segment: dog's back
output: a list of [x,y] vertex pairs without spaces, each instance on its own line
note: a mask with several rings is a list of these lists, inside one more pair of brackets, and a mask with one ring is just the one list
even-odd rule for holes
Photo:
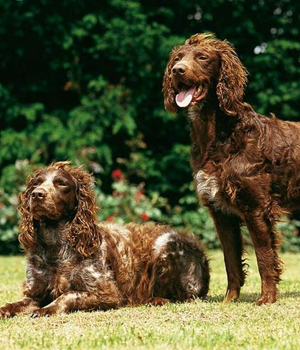
[[140,225],[132,224],[124,225],[101,223],[99,227],[107,233],[104,235],[107,246],[107,262],[112,269],[119,288],[126,298],[125,303],[137,304],[146,302],[149,298],[157,296],[168,299],[182,301],[199,296],[206,297],[209,286],[209,271],[208,262],[201,246],[195,237],[174,230],[167,226],[151,224]]

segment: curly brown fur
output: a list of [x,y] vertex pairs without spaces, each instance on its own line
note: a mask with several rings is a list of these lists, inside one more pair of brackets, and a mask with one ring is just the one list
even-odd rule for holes
[[121,306],[150,303],[158,306],[170,301],[183,301],[198,297],[206,298],[209,285],[209,270],[208,261],[201,246],[194,236],[177,232],[169,227],[151,224],[143,225],[130,224],[122,225],[107,223],[99,223],[96,218],[96,208],[92,177],[80,168],[72,167],[69,162],[59,162],[38,170],[28,179],[26,190],[20,194],[21,233],[19,237],[27,255],[27,271],[24,289],[24,298],[17,302],[5,305],[0,308],[0,318],[11,317],[20,313],[31,313],[36,317],[77,310],[111,309]]
[[[34,219],[32,211],[30,208],[30,201],[32,192],[37,186],[37,179],[41,178],[47,174],[61,171],[66,172],[76,181],[76,214],[73,207],[70,219],[66,224],[66,235],[70,243],[82,256],[87,257],[91,255],[98,250],[101,243],[101,237],[97,236],[96,219],[97,208],[92,189],[92,185],[91,176],[79,168],[72,167],[69,162],[57,162],[44,169],[38,170],[28,178],[26,190],[20,193],[20,203],[19,209],[21,216],[21,220],[20,227],[21,233],[19,237],[20,242],[26,251],[30,251],[36,249],[36,236],[37,232],[35,226],[39,225],[39,221]],[[47,216],[40,219],[41,224]]]
[[244,88],[247,82],[247,73],[229,41],[218,40],[212,34],[195,34],[182,45],[173,49],[164,75],[163,88],[165,107],[169,112],[176,112],[178,107],[187,108],[192,138],[191,161],[196,191],[201,202],[208,207],[223,247],[228,281],[228,286],[225,301],[239,299],[240,289],[245,279],[245,270],[242,258],[243,244],[240,229],[241,224],[246,224],[250,233],[255,250],[262,283],[262,292],[257,304],[274,303],[277,297],[277,288],[282,270],[282,264],[277,253],[280,242],[279,237],[273,226],[281,215],[299,207],[300,203],[300,124],[277,119],[273,114],[271,118],[256,113],[251,106],[243,101]]

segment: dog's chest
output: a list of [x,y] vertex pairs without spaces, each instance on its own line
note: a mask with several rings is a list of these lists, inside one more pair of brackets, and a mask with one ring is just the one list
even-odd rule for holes
[[221,185],[220,181],[217,176],[213,174],[209,174],[209,173],[202,170],[198,170],[194,175],[194,179],[195,183],[196,191],[200,200],[205,204],[211,204],[217,207],[222,208],[224,202],[224,198],[223,198]]
[[195,183],[196,191],[200,200],[204,205],[214,208],[223,212],[227,214],[229,213],[233,213],[239,217],[243,218],[243,214],[237,205],[237,201],[240,191],[239,187],[234,183],[233,183],[228,180],[222,180],[223,176],[222,171],[215,174],[210,174],[202,170],[200,170],[194,173],[194,179]]
[[199,170],[199,171],[195,173],[194,178],[195,180],[197,193],[201,200],[209,201],[212,202],[216,200],[217,195],[219,191],[220,190],[218,181],[216,176],[207,173],[202,170]]
[[71,290],[87,291],[88,292],[97,289],[103,280],[111,278],[111,276],[105,265],[105,257],[101,253],[94,259],[84,259],[79,261],[71,254],[63,253],[65,254],[58,254],[58,256],[50,258],[48,253],[37,255],[30,259],[27,268],[27,274],[26,283],[28,290],[35,290],[41,295],[49,295],[54,299],[61,295]]

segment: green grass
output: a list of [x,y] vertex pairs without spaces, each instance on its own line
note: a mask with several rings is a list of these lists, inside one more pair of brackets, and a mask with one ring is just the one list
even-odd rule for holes
[[[240,302],[231,304],[222,304],[222,300],[226,287],[226,276],[221,252],[210,252],[212,273],[209,303],[202,302],[198,300],[190,303],[166,305],[162,307],[131,307],[105,312],[78,312],[67,315],[60,315],[48,318],[33,319],[25,315],[10,319],[0,320],[0,348],[5,349],[137,349],[238,349],[298,349],[300,345],[300,282],[298,271],[300,267],[299,255],[291,254],[281,254],[282,259],[285,263],[285,270],[280,287],[281,294],[278,303],[259,307],[252,305],[260,292],[260,282],[253,253],[249,258],[249,275],[243,288]],[[21,283],[24,277],[25,265],[24,259],[20,257],[0,257],[0,304],[10,301],[16,301],[21,295]]]

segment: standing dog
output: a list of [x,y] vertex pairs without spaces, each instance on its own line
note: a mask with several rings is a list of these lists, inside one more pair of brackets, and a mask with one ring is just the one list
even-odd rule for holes
[[212,34],[196,34],[186,40],[184,45],[173,49],[164,75],[163,90],[166,111],[175,113],[179,107],[186,108],[188,113],[192,139],[191,162],[196,190],[200,199],[210,212],[223,247],[228,283],[225,301],[238,300],[246,275],[242,258],[243,246],[240,229],[241,223],[245,223],[250,233],[254,246],[261,278],[261,296],[257,301],[257,305],[276,302],[277,287],[282,271],[282,265],[277,253],[279,240],[273,225],[283,212],[287,212],[300,207],[300,124],[292,122],[278,120],[273,114],[271,119],[256,113],[251,106],[243,101],[244,88],[247,82],[247,73],[229,41],[218,40]]

